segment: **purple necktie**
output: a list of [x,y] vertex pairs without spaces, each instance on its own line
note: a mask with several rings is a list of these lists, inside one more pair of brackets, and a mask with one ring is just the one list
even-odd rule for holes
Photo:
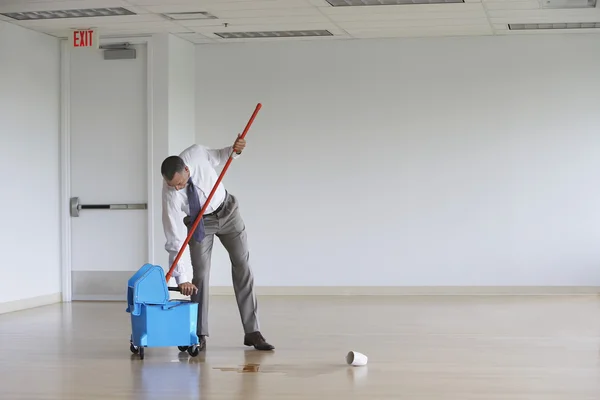
[[[187,192],[189,204],[190,217],[192,218],[192,225],[195,221],[195,220],[201,209],[198,193],[194,185],[190,176],[188,183]],[[193,234],[193,238],[198,242],[202,241],[205,235],[205,231],[204,226],[203,219],[201,219]]]

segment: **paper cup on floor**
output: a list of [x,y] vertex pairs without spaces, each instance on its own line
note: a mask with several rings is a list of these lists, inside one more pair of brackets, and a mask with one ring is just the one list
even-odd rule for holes
[[351,351],[347,354],[346,359],[346,361],[348,365],[357,366],[362,366],[366,365],[368,361],[368,357],[365,355],[361,353],[355,351]]

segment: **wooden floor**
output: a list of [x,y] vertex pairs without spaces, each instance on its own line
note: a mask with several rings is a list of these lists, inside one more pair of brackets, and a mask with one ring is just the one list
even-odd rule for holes
[[[0,316],[0,399],[13,400],[155,399],[198,400],[236,399],[253,400],[322,399],[501,400],[600,400],[600,299],[592,297],[332,297],[265,297],[260,299],[263,335],[277,347],[273,353],[263,353],[243,347],[241,326],[233,297],[211,298],[211,334],[206,352],[193,359],[174,348],[148,348],[143,362],[129,351],[130,325],[125,303],[77,303],[44,307]],[[345,366],[345,355],[350,349],[369,355],[369,364],[365,367]]]

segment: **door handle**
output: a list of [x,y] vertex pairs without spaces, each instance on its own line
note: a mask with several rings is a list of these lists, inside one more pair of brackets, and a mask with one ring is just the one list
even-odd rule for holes
[[80,210],[87,209],[91,209],[122,210],[138,210],[147,209],[147,203],[123,204],[81,204],[79,198],[80,197],[72,197],[70,200],[70,215],[73,217],[79,217]]

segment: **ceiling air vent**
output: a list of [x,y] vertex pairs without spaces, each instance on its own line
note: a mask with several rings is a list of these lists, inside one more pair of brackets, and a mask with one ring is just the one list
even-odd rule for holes
[[582,23],[540,23],[530,24],[532,23],[524,24],[508,24],[509,30],[548,30],[555,29],[553,30],[568,29],[589,29],[600,28],[600,22],[586,22]]
[[176,20],[189,20],[210,19],[217,19],[217,17],[213,15],[208,12],[178,12],[176,13],[163,13],[162,15],[169,19]]
[[0,13],[0,14],[13,19],[22,21],[29,20],[44,20],[53,19],[76,18],[101,17],[135,15],[135,13],[127,9],[120,7],[115,7],[113,8],[101,8],[79,9],[44,11],[23,12],[5,13]]
[[464,3],[464,0],[326,0],[331,6],[336,7],[361,6],[379,6],[402,5],[416,5],[437,4],[441,4]]
[[298,30],[294,31],[272,31],[250,32],[217,32],[214,34],[224,39],[236,39],[259,38],[275,38],[280,37],[284,38],[295,37],[305,37],[328,36],[333,36],[333,34],[327,30]]

